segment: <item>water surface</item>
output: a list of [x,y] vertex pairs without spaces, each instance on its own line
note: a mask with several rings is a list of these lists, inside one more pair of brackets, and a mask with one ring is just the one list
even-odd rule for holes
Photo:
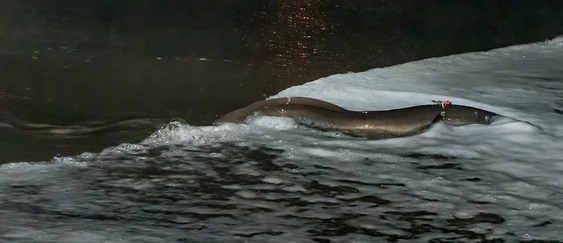
[[[438,125],[424,133],[413,137],[381,140],[365,140],[331,132],[322,132],[300,126],[286,118],[258,117],[246,124],[214,126],[188,124],[181,121],[167,122],[137,143],[125,143],[99,152],[57,157],[51,160],[7,163],[0,165],[0,217],[7,220],[0,221],[0,236],[3,241],[42,242],[300,242],[557,242],[562,241],[563,217],[563,176],[563,129],[561,122],[563,103],[563,39],[559,38],[552,41],[425,60],[363,72],[334,75],[287,89],[273,97],[304,96],[322,99],[352,110],[371,110],[388,109],[429,103],[431,99],[450,100],[455,104],[469,105],[499,113],[509,118],[499,120],[490,126],[476,125],[457,127]],[[9,125],[2,127],[9,132],[27,132]],[[24,151],[35,153],[37,148],[29,145]]]

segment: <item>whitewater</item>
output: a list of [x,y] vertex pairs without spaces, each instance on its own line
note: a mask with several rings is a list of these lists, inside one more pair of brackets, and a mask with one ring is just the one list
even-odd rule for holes
[[72,157],[56,157],[49,161],[12,162],[0,165],[0,241],[11,242],[387,242],[519,242],[563,241],[563,104],[563,36],[549,41],[429,59],[355,73],[337,74],[287,89],[270,98],[300,96],[320,99],[350,110],[381,110],[428,104],[433,100],[446,100],[491,111],[507,117],[491,124],[455,127],[439,124],[424,133],[411,137],[377,140],[350,137],[336,132],[324,132],[301,126],[289,118],[269,117],[254,117],[246,124],[227,124],[219,126],[196,126],[174,121],[137,144],[122,144],[96,153],[86,152]]

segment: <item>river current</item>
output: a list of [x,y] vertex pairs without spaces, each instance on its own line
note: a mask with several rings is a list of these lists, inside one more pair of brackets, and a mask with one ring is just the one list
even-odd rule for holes
[[[428,59],[364,72],[333,75],[284,90],[273,97],[298,96],[318,98],[352,110],[379,110],[426,104],[435,99],[486,109],[508,117],[494,122],[491,126],[477,125],[454,127],[439,124],[426,132],[412,137],[378,140],[368,140],[303,127],[286,118],[254,117],[246,125],[196,126],[182,121],[121,121],[107,125],[63,127],[42,126],[5,121],[0,128],[4,136],[38,136],[53,133],[74,135],[96,131],[103,133],[148,130],[151,134],[138,143],[126,143],[97,152],[85,152],[70,156],[58,156],[46,161],[9,162],[0,165],[0,241],[9,242],[443,242],[562,242],[563,238],[563,75],[563,41],[561,37],[550,41],[479,52]],[[26,153],[34,153],[34,146],[17,148]]]

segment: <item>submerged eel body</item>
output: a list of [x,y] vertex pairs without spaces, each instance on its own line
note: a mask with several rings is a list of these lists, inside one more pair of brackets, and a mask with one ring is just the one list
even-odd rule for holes
[[288,97],[259,101],[243,108],[230,112],[219,119],[213,124],[218,125],[225,123],[242,123],[250,116],[255,114],[267,116],[288,117],[295,119],[299,123],[323,130],[336,130],[351,135],[372,138],[384,138],[410,136],[423,132],[439,121],[449,125],[458,126],[472,124],[490,124],[497,114],[487,111],[472,107],[457,105],[423,105],[391,110],[377,111],[351,111],[330,103],[312,98],[298,97]]
[[53,125],[49,124],[33,123],[17,119],[9,113],[0,111],[0,127],[13,128],[20,132],[36,135],[67,137],[89,136],[96,134],[101,134],[113,132],[134,131],[141,129],[157,129],[162,127],[163,122],[156,119],[144,119],[140,118],[134,119],[124,119],[105,122],[91,122],[90,124],[74,125]]

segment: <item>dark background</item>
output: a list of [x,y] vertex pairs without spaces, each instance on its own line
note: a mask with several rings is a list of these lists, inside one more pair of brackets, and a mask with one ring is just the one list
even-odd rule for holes
[[461,0],[457,1],[363,0],[191,0],[0,0],[0,109],[29,121],[65,124],[94,119],[109,119],[127,116],[181,117],[193,124],[208,124],[218,115],[276,93],[287,87],[304,83],[330,74],[371,69],[425,58],[546,40],[563,34],[563,1],[508,0],[502,1]]

